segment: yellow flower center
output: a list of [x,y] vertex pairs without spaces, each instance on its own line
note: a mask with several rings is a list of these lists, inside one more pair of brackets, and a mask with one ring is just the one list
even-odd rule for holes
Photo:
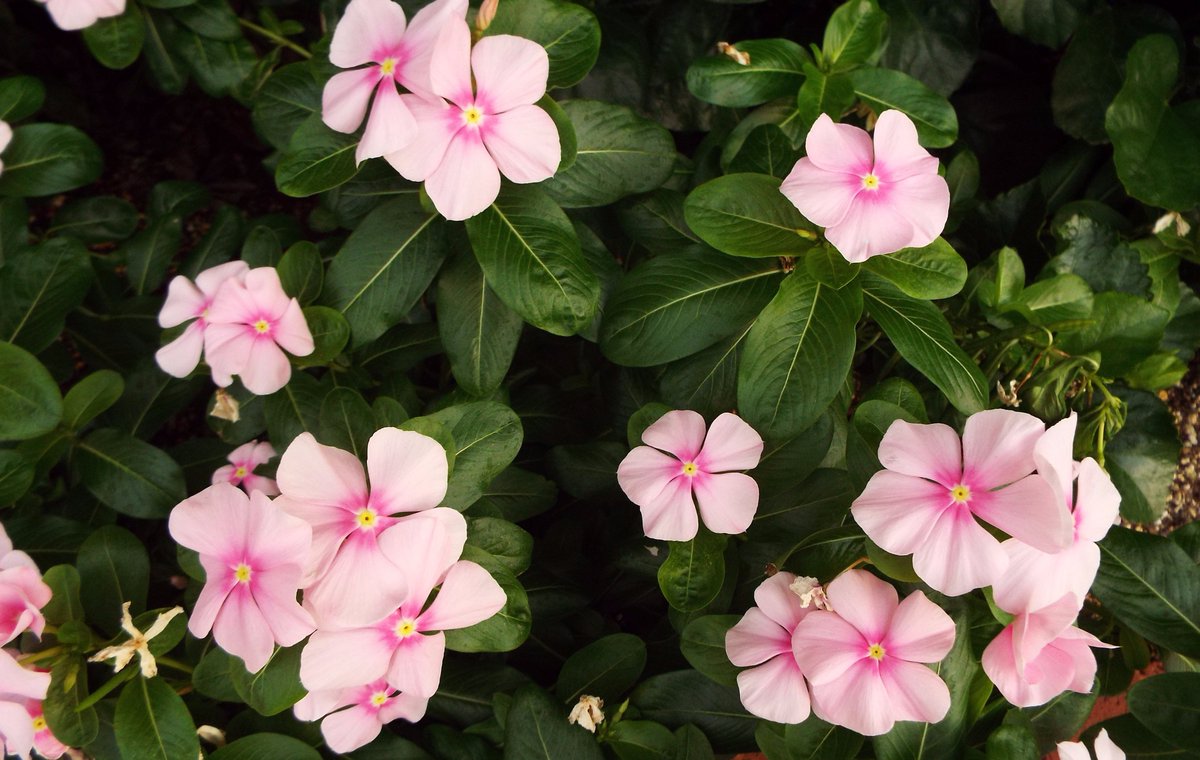
[[48,725],[44,717],[42,716],[38,716],[33,719],[32,723],[35,732],[40,732],[47,729]]
[[872,644],[868,649],[867,656],[878,661],[883,659],[885,655],[885,649],[879,644]]
[[955,503],[965,503],[969,501],[971,494],[970,488],[964,484],[959,484],[950,489],[950,494]]
[[471,106],[463,110],[463,119],[466,124],[474,126],[478,126],[483,121],[483,113],[476,106]]
[[374,510],[369,507],[365,507],[356,514],[356,520],[360,528],[374,528],[376,524],[377,514]]
[[261,319],[255,322],[253,326],[256,332],[260,334],[266,334],[270,329],[270,325],[265,319]]
[[875,174],[869,173],[862,177],[862,188],[869,190],[874,190],[878,189],[879,183],[879,179]]
[[370,699],[371,704],[377,707],[384,705],[388,700],[387,694],[384,692],[375,692]]
[[395,625],[394,632],[397,638],[407,638],[415,633],[415,621],[410,619],[402,619]]
[[245,466],[238,466],[235,471],[235,476],[239,478],[244,478],[248,474]]
[[686,462],[683,466],[682,470],[685,475],[689,477],[694,477],[698,472],[698,467],[695,462]]
[[249,583],[252,575],[252,569],[244,563],[239,563],[235,569],[235,577],[238,583]]
[[394,58],[388,57],[380,63],[380,70],[383,75],[388,76],[393,76],[397,63]]

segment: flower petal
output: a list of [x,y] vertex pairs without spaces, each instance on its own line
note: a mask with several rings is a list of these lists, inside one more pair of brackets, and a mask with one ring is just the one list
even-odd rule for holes
[[889,552],[901,555],[912,554],[928,541],[931,529],[952,501],[945,487],[921,478],[882,469],[873,475],[859,497],[852,503],[851,514],[870,539]]
[[243,523],[242,514],[249,506],[249,498],[245,493],[227,483],[219,483],[211,486],[178,504],[170,513],[168,525],[169,532],[176,543],[196,551],[202,555],[215,556],[222,555],[229,547],[225,531],[216,529],[225,526],[237,526]]
[[312,692],[349,688],[384,677],[387,671],[394,649],[381,631],[372,627],[344,630],[320,630],[313,634],[301,652],[300,678],[305,688]]
[[903,248],[921,248],[933,242],[944,230],[948,217],[950,202],[948,182],[936,173],[911,176],[893,184],[887,201],[895,211],[911,228],[910,236]]
[[426,180],[425,189],[438,211],[449,220],[461,221],[476,215],[485,210],[498,197],[500,186],[500,175],[496,163],[483,145],[478,130],[464,128],[452,139],[440,164]]
[[330,62],[341,68],[350,68],[370,62],[380,62],[400,45],[406,26],[406,19],[402,8],[390,0],[351,0],[335,29],[329,51]]
[[888,633],[892,618],[898,606],[898,595],[894,587],[864,570],[853,569],[844,572],[826,586],[826,593],[831,607],[840,617],[855,628],[870,645],[881,642]]
[[780,190],[802,215],[818,226],[827,227],[839,224],[846,216],[862,188],[860,175],[825,170],[818,167],[808,157],[799,159],[781,185]]
[[1090,456],[1079,463],[1074,519],[1078,534],[1090,541],[1097,542],[1103,539],[1118,517],[1121,497],[1110,478],[1099,466]]
[[931,527],[927,540],[913,555],[914,570],[929,586],[949,596],[954,596],[994,583],[1007,566],[1007,557],[1000,547],[999,541],[984,529],[965,506],[955,505],[945,510]]
[[1035,473],[996,491],[973,492],[968,503],[970,510],[981,519],[1014,537],[1042,551],[1057,552],[1070,546],[1073,538],[1073,520],[1065,502],[1059,499],[1045,479]]
[[1072,492],[1072,483],[1074,479],[1073,443],[1076,427],[1077,415],[1073,410],[1070,416],[1049,427],[1034,445],[1033,456],[1038,474],[1043,477],[1054,491],[1057,499],[1069,506],[1073,503]]
[[252,583],[252,592],[257,606],[263,614],[274,640],[281,646],[288,647],[298,643],[315,630],[316,626],[312,616],[295,599],[302,570],[299,563],[257,573]]
[[206,298],[199,288],[184,276],[177,276],[169,283],[166,297],[163,305],[158,315],[158,322],[161,327],[167,328],[179,325],[200,315],[204,308]]
[[951,702],[949,691],[944,681],[928,667],[917,663],[888,657],[880,668],[880,674],[889,698],[891,714],[895,720],[908,720],[935,723],[943,719],[948,712]]
[[389,515],[432,509],[440,503],[446,494],[448,479],[448,461],[445,449],[434,438],[418,433],[390,427],[378,430],[369,439],[367,453],[367,467],[370,480],[370,505],[380,513]]
[[792,639],[792,647],[795,658],[810,684],[815,685],[841,680],[854,665],[868,658],[867,654],[870,644],[855,627],[834,612],[819,610],[806,615],[795,628]]
[[204,346],[204,324],[198,320],[188,326],[179,337],[160,348],[155,354],[156,363],[165,372],[173,377],[182,378],[187,376],[198,366]]
[[467,0],[437,0],[421,8],[414,16],[406,31],[403,44],[407,57],[396,71],[396,78],[405,87],[422,98],[433,100],[437,98],[431,87],[430,76],[430,67],[436,44],[443,27],[450,20],[464,18],[467,10]]
[[777,723],[796,724],[803,722],[810,715],[810,702],[808,689],[804,677],[792,656],[788,653],[772,659],[760,665],[741,672],[737,677],[740,699],[748,711],[757,716]]
[[704,418],[697,412],[689,410],[675,410],[666,413],[644,430],[642,434],[643,443],[672,454],[682,461],[694,461],[702,450],[706,433]]
[[312,353],[315,347],[311,332],[303,315],[302,309],[297,299],[292,298],[284,311],[276,321],[272,329],[272,337],[278,345],[294,356],[306,356]]
[[681,463],[675,458],[648,446],[639,446],[631,450],[618,466],[617,477],[619,485],[630,501],[640,506],[651,502],[658,497],[672,480],[680,475]]
[[732,664],[741,667],[758,665],[773,657],[786,654],[787,658],[793,660],[791,645],[792,637],[788,631],[770,618],[757,607],[751,607],[739,621],[727,631],[725,638],[725,647],[727,656]]
[[[1056,744],[1059,760],[1091,760],[1091,756],[1083,742],[1060,742]],[[1124,760],[1123,752],[1119,757]],[[1105,733],[1103,729],[1101,733]],[[1101,757],[1098,752],[1098,757]]]
[[209,323],[203,332],[205,358],[211,370],[214,382],[221,387],[225,387],[232,383],[232,376],[241,372],[247,364],[255,346],[256,340],[246,329],[244,325],[229,323],[215,324]]
[[1041,420],[1031,415],[1010,410],[992,409],[971,415],[965,424],[963,438],[964,479],[975,488],[993,489],[1018,480],[1033,472],[1036,466],[1033,456],[1036,444],[1046,429]]
[[366,114],[369,101],[381,76],[375,67],[370,67],[338,73],[329,79],[322,92],[322,120],[329,128],[342,133],[352,133],[357,130]]
[[890,109],[880,114],[876,122],[873,135],[874,165],[877,173],[889,181],[896,181],[915,175],[937,175],[939,161],[920,146],[916,127],[910,118],[901,111]]
[[789,637],[799,622],[811,611],[802,607],[799,598],[789,587],[798,578],[794,573],[780,571],[759,584],[754,593],[755,604],[768,618],[787,630]]
[[360,164],[367,159],[381,156],[402,149],[415,139],[418,128],[417,122],[405,104],[392,80],[384,79],[379,84],[363,135],[355,151],[356,164]]
[[810,161],[819,168],[830,172],[849,173],[862,176],[870,172],[874,162],[872,141],[869,135],[862,129],[849,125],[835,123],[827,114],[821,114],[814,123],[805,140],[806,154]]
[[920,591],[916,591],[901,601],[892,617],[884,645],[887,656],[918,663],[936,663],[943,659],[953,646],[956,634],[955,623],[944,610],[930,600]]
[[475,46],[471,55],[471,64],[476,82],[477,102],[486,114],[501,114],[521,106],[533,104],[545,94],[549,70],[548,54],[542,46],[531,40],[511,35],[484,36]]
[[5,757],[14,756],[27,760],[34,745],[35,733],[32,720],[23,706],[15,702],[3,701],[0,705],[0,748],[5,752]]
[[423,630],[449,630],[469,627],[490,618],[502,609],[507,601],[507,595],[496,580],[481,565],[468,561],[459,561],[454,564],[446,575],[436,598],[430,606],[420,617],[420,624]]
[[334,624],[347,627],[368,625],[381,619],[396,609],[405,598],[407,589],[403,572],[384,555],[377,543],[375,534],[357,529],[344,542],[321,578],[305,589],[304,600],[320,627],[324,628]]
[[283,453],[277,472],[277,480],[284,495],[297,501],[332,507],[358,506],[367,504],[368,492],[363,469],[357,458],[343,450],[318,443],[310,432],[298,435]]
[[258,338],[254,342],[244,366],[238,373],[245,388],[256,395],[264,396],[277,392],[287,384],[291,374],[291,364],[289,359],[274,341],[264,338]]
[[460,512],[447,508],[438,508],[417,513],[399,520],[379,535],[379,549],[404,573],[407,583],[405,605],[414,616],[422,610],[430,593],[444,578],[461,556],[467,537],[467,524]]
[[438,632],[431,635],[413,634],[400,641],[392,656],[387,672],[387,678],[389,685],[403,692],[426,698],[431,697],[438,690],[445,650],[445,633]]
[[910,246],[917,233],[911,220],[906,217],[892,198],[900,194],[891,187],[886,197],[882,194],[876,195],[867,192],[859,193],[841,221],[834,225],[827,226],[825,233],[827,239],[850,263],[860,263],[873,256],[894,252]]
[[514,183],[523,184],[540,182],[554,176],[562,157],[558,130],[550,116],[537,105],[522,105],[504,113],[487,116],[481,135],[485,145],[503,175]]
[[935,481],[948,489],[960,483],[962,476],[962,457],[960,439],[953,429],[943,424],[916,424],[897,419],[889,426],[878,448],[878,457],[884,467],[895,472]]
[[444,98],[464,109],[474,104],[474,92],[472,86],[471,56],[470,49],[471,37],[469,28],[464,19],[452,18],[446,20],[439,33],[430,59],[429,72],[431,90],[437,95]]
[[736,472],[710,474],[700,474],[693,478],[692,487],[702,520],[708,529],[715,533],[735,535],[745,532],[752,522],[759,504],[759,489],[756,481],[748,475]]
[[328,715],[321,723],[321,731],[327,745],[332,751],[340,753],[348,753],[371,742],[381,732],[382,724],[375,713],[357,705],[353,705],[348,708]]
[[679,475],[668,483],[656,497],[646,503],[638,505],[641,511],[645,535],[650,538],[671,541],[688,541],[694,538],[698,530],[699,519],[693,498],[690,480],[685,476]]
[[1098,547],[1090,541],[1081,540],[1061,552],[1050,554],[1034,548],[1016,539],[1009,539],[1001,545],[1009,559],[1008,568],[993,584],[994,604],[1013,615],[1047,607],[1067,593],[1082,600],[1092,585],[1099,566],[1100,554]]
[[402,95],[401,98],[417,123],[417,133],[407,146],[383,156],[390,165],[405,178],[417,182],[426,180],[440,165],[453,138],[464,126],[461,110],[448,104],[442,99],[427,101],[412,95]]
[[842,677],[820,684],[812,683],[812,709],[817,716],[828,722],[845,727],[867,736],[880,735],[890,730],[895,723],[894,710],[889,694],[876,668],[875,660],[865,658],[849,668]]
[[714,421],[708,430],[703,446],[697,457],[697,463],[700,469],[711,473],[715,472],[736,471],[752,469],[758,465],[764,446],[763,438],[747,423],[735,414],[722,412]]
[[230,593],[221,607],[213,624],[213,636],[217,644],[227,652],[241,658],[250,672],[255,673],[262,669],[270,659],[275,643],[268,623],[257,606],[246,585],[238,584]]
[[[1102,728],[1095,738],[1093,746],[1096,753],[1097,760],[1126,760],[1126,754],[1118,747],[1115,744],[1109,736],[1107,730]],[[1064,756],[1059,760],[1071,760]]]

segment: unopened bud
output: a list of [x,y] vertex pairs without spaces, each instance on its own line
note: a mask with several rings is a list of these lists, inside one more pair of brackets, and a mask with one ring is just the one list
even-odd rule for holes
[[485,31],[490,25],[494,19],[498,6],[499,0],[484,0],[479,9],[476,16],[475,23],[476,30],[481,33]]

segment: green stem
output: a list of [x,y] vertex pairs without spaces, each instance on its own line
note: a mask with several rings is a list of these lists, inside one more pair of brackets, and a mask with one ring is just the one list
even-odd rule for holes
[[239,18],[238,21],[240,25],[276,43],[276,44],[289,49],[306,59],[311,59],[312,54],[304,48],[266,28],[242,18]]
[[169,657],[161,656],[156,656],[155,660],[158,664],[166,666],[185,673],[192,674],[194,670],[192,666]]
[[114,677],[92,692],[76,706],[76,712],[80,712],[93,706],[119,686],[128,681],[139,671],[135,664],[114,675]]
[[44,650],[26,655],[18,658],[18,662],[23,665],[34,663],[55,657],[65,651],[65,646],[55,646]]

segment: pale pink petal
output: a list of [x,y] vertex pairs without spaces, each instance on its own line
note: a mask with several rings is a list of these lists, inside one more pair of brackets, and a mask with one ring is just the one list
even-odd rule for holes
[[46,698],[51,679],[50,673],[31,670],[20,665],[14,658],[9,650],[0,650],[0,684],[3,684],[2,693],[28,699],[42,700]]
[[1073,443],[1078,415],[1073,410],[1070,416],[1049,427],[1034,446],[1033,456],[1038,473],[1043,477],[1054,490],[1056,498],[1069,507],[1073,504],[1072,493],[1072,482],[1074,478]]
[[357,529],[345,541],[321,578],[305,589],[304,600],[320,628],[336,625],[348,627],[369,625],[381,619],[396,609],[405,598],[407,588],[403,572],[385,556],[378,546],[375,533]]
[[872,642],[868,642],[857,629],[834,612],[819,610],[806,615],[797,626],[792,636],[792,647],[795,659],[811,685],[817,685],[844,679],[849,669],[865,659],[870,659],[867,653]]
[[219,288],[212,300],[205,318],[210,325],[219,324],[228,324],[247,325],[260,318],[266,310],[266,304],[261,301],[248,288],[250,277],[254,276],[257,284],[262,285],[262,272],[268,268],[258,268],[237,279],[232,278],[226,281],[225,285]]
[[695,460],[701,451],[705,441],[706,429],[704,419],[699,413],[689,410],[675,410],[666,413],[644,430],[642,436],[643,443],[668,452],[685,462]]
[[1007,557],[1000,547],[999,541],[978,524],[965,505],[954,505],[943,512],[932,527],[925,543],[913,555],[913,567],[918,576],[933,588],[949,596],[954,596],[992,584],[1007,567]]
[[99,17],[96,9],[92,0],[48,0],[47,8],[55,24],[64,31],[73,31],[85,28],[95,23]]
[[268,442],[259,442],[253,441],[246,445],[251,447],[245,459],[252,465],[251,469],[260,465],[265,464],[277,455],[273,446]]
[[420,617],[421,630],[449,630],[469,627],[493,616],[502,609],[507,600],[505,592],[486,570],[478,564],[468,561],[459,561],[450,568],[433,603]]
[[906,720],[936,723],[945,717],[951,704],[951,700],[948,688],[943,680],[927,666],[890,657],[891,652],[880,665],[879,672],[890,701],[890,714],[896,720]]
[[272,340],[258,337],[255,341],[245,365],[238,374],[245,388],[256,395],[269,395],[278,391],[286,385],[291,376],[291,365],[287,356]]
[[391,428],[383,428],[372,435],[368,443],[367,466],[371,485],[370,504],[377,512],[387,515],[433,509],[443,500],[447,489],[448,462],[445,450],[437,441],[423,434]]
[[840,725],[867,736],[873,736],[885,733],[891,729],[895,721],[891,699],[877,671],[876,661],[869,658],[864,658],[844,672],[842,677],[818,685],[812,682],[812,709],[816,715],[827,722]]
[[928,245],[938,238],[944,229],[948,218],[950,199],[948,182],[936,173],[912,176],[893,183],[886,201],[911,227],[911,234],[903,248],[920,248]]
[[411,694],[400,693],[389,699],[379,712],[380,720],[384,722],[390,722],[397,719],[401,719],[415,723],[423,718],[427,709],[429,699]]
[[[171,536],[178,544],[194,550],[203,555],[216,556],[224,554],[228,548],[227,532],[229,527],[242,524],[242,514],[248,507],[250,498],[243,492],[225,482],[211,486],[178,504],[170,513],[168,525]],[[225,530],[215,530],[219,526]]]
[[1088,541],[1098,542],[1103,539],[1118,517],[1121,497],[1108,475],[1102,470],[1095,460],[1089,457],[1080,462],[1078,474],[1074,518],[1077,534]]
[[0,154],[7,148],[12,138],[12,127],[6,122],[0,119]]
[[[1086,747],[1082,742],[1060,742],[1056,744],[1059,760],[1092,760],[1091,756]],[[1119,756],[1123,759],[1124,755]]]
[[312,353],[314,349],[314,342],[311,332],[303,315],[302,309],[298,301],[292,298],[285,310],[272,327],[271,336],[278,345],[294,356],[306,356]]
[[2,524],[0,524],[0,561],[3,561],[7,555],[13,552],[14,546]]
[[799,159],[779,189],[805,218],[819,226],[828,227],[837,225],[844,219],[862,188],[860,175],[826,171],[818,167],[808,157]]
[[949,492],[944,486],[924,479],[887,470],[881,470],[873,475],[861,494],[852,504],[851,515],[872,541],[889,552],[901,555],[914,553],[927,542],[931,530],[940,516],[952,502]]
[[177,326],[190,319],[197,317],[203,311],[206,300],[205,295],[187,278],[183,276],[177,276],[169,283],[167,293],[163,306],[158,315],[158,322],[161,327],[167,328]]
[[500,189],[500,175],[495,162],[485,148],[477,130],[467,128],[459,132],[451,141],[440,165],[426,180],[425,189],[438,211],[448,220],[461,221],[479,214],[495,201]]
[[833,172],[850,173],[862,176],[870,172],[873,166],[873,148],[870,136],[862,129],[849,125],[835,123],[828,115],[822,113],[814,123],[806,138],[806,153],[808,158],[818,168]]
[[380,74],[376,66],[337,73],[330,78],[323,89],[322,98],[322,120],[327,126],[336,131],[349,134],[357,130],[366,114],[370,99],[380,78]]
[[933,480],[950,489],[962,481],[962,456],[959,438],[952,428],[943,424],[917,424],[897,419],[889,426],[878,448],[878,458],[884,467],[895,472]]
[[447,508],[437,508],[416,513],[401,519],[378,536],[379,550],[394,563],[404,574],[406,581],[405,608],[412,606],[414,615],[422,609],[430,593],[444,578],[461,556],[467,537],[466,521],[458,511]]
[[715,533],[735,535],[742,533],[749,527],[757,511],[759,499],[759,489],[756,481],[746,474],[734,472],[712,474],[701,474],[693,478],[693,489],[702,520],[708,529]]
[[242,480],[242,485],[247,492],[260,492],[267,496],[274,496],[279,494],[279,490],[277,484],[273,479],[253,474],[248,474]]
[[34,745],[34,738],[35,734],[32,721],[23,706],[14,702],[0,701],[0,750],[5,751],[5,756],[14,755],[27,760]]
[[390,0],[352,0],[336,26],[330,46],[329,56],[331,63],[341,68],[352,68],[372,61],[380,62],[399,46],[405,32],[406,20],[402,7]]
[[244,261],[234,260],[213,266],[199,273],[195,280],[196,287],[209,298],[214,298],[223,284],[230,280],[240,281],[248,272],[250,268]]
[[[1094,740],[1094,748],[1097,760],[1126,760],[1126,755],[1124,751],[1117,747],[1108,734],[1107,729],[1101,729]],[[1067,757],[1063,757],[1059,760],[1069,760]]]
[[401,95],[402,100],[417,122],[418,128],[414,139],[405,147],[384,156],[391,166],[406,179],[419,182],[428,178],[440,165],[453,138],[464,126],[462,111],[458,108],[450,105],[440,98],[428,101],[412,95]]
[[218,386],[227,387],[232,381],[232,376],[241,372],[249,360],[257,341],[244,325],[228,323],[207,325],[203,333],[205,354],[205,358],[211,369],[214,381]]
[[825,233],[827,239],[850,263],[860,263],[873,256],[894,252],[909,246],[917,233],[911,220],[905,216],[893,201],[891,192],[884,198],[882,189],[878,195],[866,192],[860,193],[841,221],[826,228]]
[[335,752],[346,753],[368,744],[380,733],[382,725],[376,712],[355,705],[325,717],[321,724],[322,734],[328,747]]
[[780,571],[759,584],[754,593],[755,604],[768,618],[783,627],[790,634],[810,610],[802,607],[799,598],[789,587],[798,578],[794,573]]
[[220,611],[230,593],[237,584],[230,569],[227,564],[207,555],[201,555],[200,561],[206,572],[206,581],[200,592],[188,620],[188,629],[196,638],[203,638],[209,634]]
[[315,721],[335,710],[353,703],[353,689],[333,689],[331,690],[311,691],[293,706],[293,712],[296,718],[303,721]]
[[199,364],[205,341],[203,322],[197,321],[191,324],[175,339],[158,350],[155,354],[155,360],[162,370],[173,377],[182,378],[190,374]]
[[1052,554],[1040,551],[1016,539],[1009,539],[1001,544],[1009,559],[1008,569],[993,584],[994,601],[998,607],[1012,614],[1017,614],[1043,608],[1067,594],[1083,600],[1092,584],[1099,566],[1100,552],[1095,544],[1086,540],[1078,541],[1066,550]]
[[1097,661],[1087,641],[1094,639],[1087,633],[1085,639],[1074,639],[1069,635],[1073,632],[1085,633],[1076,628],[1069,628],[1065,635],[1048,647],[1047,651],[1056,649],[1070,658],[1071,664],[1071,672],[1070,677],[1066,682],[1065,689],[1079,693],[1087,693],[1091,691],[1094,683],[1097,670]]
[[251,441],[234,449],[226,458],[229,462],[245,466],[249,469],[253,469],[254,465],[262,463],[255,463],[251,461],[257,442]]
[[943,659],[953,646],[956,633],[955,624],[948,614],[919,591],[915,591],[900,602],[892,617],[884,645],[887,657],[894,657],[911,662],[926,663],[936,663]]
[[495,35],[481,38],[471,52],[471,64],[476,82],[476,101],[486,114],[500,114],[521,106],[533,104],[545,94],[549,70],[548,54],[542,46],[530,40],[512,35]]
[[725,639],[726,654],[732,664],[741,667],[758,665],[773,657],[784,654],[793,661],[791,646],[792,637],[788,631],[772,620],[757,607],[751,607],[739,621],[727,631]]
[[964,479],[975,488],[993,489],[1019,480],[1035,470],[1034,452],[1036,444],[1046,429],[1041,420],[1029,414],[1003,409],[991,409],[971,415],[966,422],[963,434]]
[[368,493],[364,471],[358,459],[348,452],[334,447],[319,444],[311,433],[302,433],[294,439],[283,454],[277,470],[277,480],[283,494],[298,501],[327,506],[355,508],[367,505]]
[[873,135],[874,159],[876,173],[886,180],[894,182],[918,174],[937,175],[939,161],[920,146],[916,129],[911,119],[903,112],[889,109],[880,114],[876,122]]
[[1010,535],[1040,550],[1050,552],[1060,551],[1070,546],[1073,538],[1073,524],[1071,515],[1065,503],[1058,499],[1045,479],[1035,473],[996,491],[972,492],[968,505],[971,511],[982,520],[1004,531]]
[[242,659],[248,671],[257,672],[267,664],[274,650],[274,641],[268,622],[255,603],[246,584],[238,584],[230,593],[221,607],[213,624],[213,634],[215,642],[225,651]]
[[414,117],[405,104],[391,79],[383,79],[377,89],[375,97],[362,138],[358,144],[355,151],[356,164],[370,158],[378,157],[402,149],[415,139],[418,127]]
[[774,658],[760,665],[741,672],[737,677],[740,699],[748,711],[757,716],[777,723],[794,724],[803,722],[810,714],[809,692],[804,677],[796,663],[789,653]]
[[470,56],[470,31],[464,19],[452,18],[446,20],[440,31],[431,56],[429,69],[430,87],[435,94],[449,100],[464,109],[472,105],[474,101],[474,94],[472,86]]
[[887,634],[893,614],[898,606],[898,595],[894,587],[866,571],[854,569],[843,572],[826,587],[826,593],[831,607],[844,620],[855,628],[870,645],[881,642]]
[[1021,668],[1035,659],[1043,649],[1057,638],[1072,625],[1082,604],[1082,599],[1065,594],[1062,598],[1047,606],[1025,614],[1018,615],[1012,624],[1014,652],[1018,668]]
[[396,79],[409,90],[426,99],[435,99],[430,80],[430,65],[437,41],[444,25],[450,20],[464,18],[467,10],[467,0],[437,0],[421,8],[413,17],[404,36],[404,46],[408,57],[396,71]]
[[511,181],[520,184],[541,182],[554,175],[561,160],[561,149],[558,131],[549,115],[538,106],[528,105],[517,107],[505,113],[486,116],[481,135],[487,149],[502,174]]
[[[301,572],[300,564],[295,564],[260,572],[252,579],[251,590],[257,605],[263,614],[274,640],[281,646],[288,647],[299,642],[315,630],[315,623],[311,615],[295,599]],[[297,557],[296,562],[302,561],[303,557]]]
[[663,491],[669,483],[681,473],[681,465],[680,461],[649,446],[639,446],[631,450],[618,466],[617,477],[619,485],[630,501],[640,506],[653,502]]
[[279,320],[295,301],[284,291],[276,267],[260,267],[250,270],[244,277],[242,283],[232,280],[229,290],[237,290],[240,283],[249,302],[253,304],[253,311],[259,312],[246,322],[251,322],[264,315],[273,322]]
[[670,541],[688,541],[695,537],[698,530],[699,519],[693,498],[690,481],[686,476],[680,475],[668,483],[656,497],[639,505],[642,515],[644,531],[646,537]]
[[387,672],[387,678],[389,685],[403,692],[426,698],[433,696],[439,685],[445,650],[445,634],[438,632],[431,635],[416,633],[402,639],[393,654]]
[[738,471],[752,469],[758,465],[764,446],[763,439],[751,426],[735,414],[722,412],[714,421],[707,433],[703,446],[696,460],[699,468],[707,472]]
[[336,690],[355,686],[385,677],[394,648],[378,629],[370,627],[345,630],[319,630],[311,636],[301,653],[300,680],[308,691]]

